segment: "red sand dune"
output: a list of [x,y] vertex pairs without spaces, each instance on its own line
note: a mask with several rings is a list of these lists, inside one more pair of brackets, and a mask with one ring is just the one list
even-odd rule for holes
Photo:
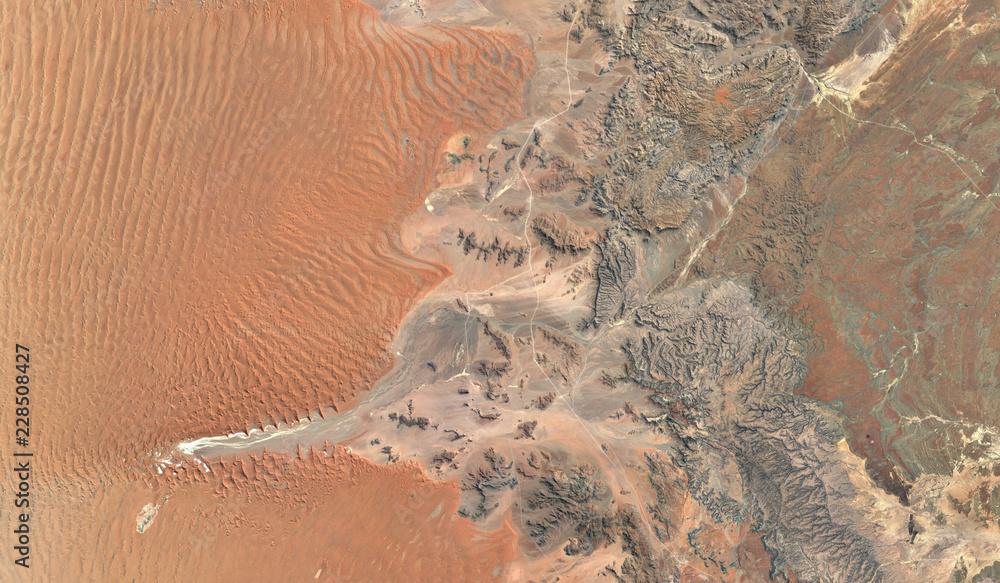
[[[272,456],[214,465],[208,474],[196,468],[150,490],[117,484],[97,492],[75,485],[67,492],[79,503],[66,508],[63,534],[52,533],[59,546],[44,544],[47,559],[35,565],[36,580],[63,581],[282,581],[499,581],[513,552],[513,531],[506,527],[492,534],[480,533],[468,520],[455,518],[459,497],[456,485],[431,482],[412,466],[379,467],[337,449],[327,458],[315,454],[304,461]],[[74,544],[66,534],[81,520],[93,519],[91,514],[101,518],[102,528],[86,531],[87,545]],[[161,506],[142,534],[137,533],[136,515],[148,502]],[[56,526],[56,518],[46,518],[43,524]]]
[[[389,233],[401,215],[419,205],[443,154],[438,146],[454,132],[480,132],[519,112],[522,79],[531,65],[524,47],[511,36],[449,28],[403,29],[388,26],[361,3],[292,3],[270,8],[175,9],[162,13],[114,4],[94,13],[82,8],[42,10],[25,1],[7,27],[22,18],[49,19],[0,59],[12,83],[3,85],[5,154],[2,179],[8,210],[0,220],[6,235],[0,272],[13,286],[7,290],[2,319],[11,339],[30,346],[37,356],[36,379],[49,387],[37,404],[39,436],[53,447],[73,446],[80,456],[91,456],[108,447],[143,452],[155,443],[226,432],[305,415],[317,408],[344,403],[382,374],[392,362],[384,347],[413,299],[442,275],[441,268],[401,258]],[[66,424],[68,411],[81,422]]]
[[[48,496],[39,518],[51,542],[42,561],[58,580],[115,580],[120,572],[144,574],[136,580],[157,580],[177,557],[156,557],[152,546],[116,552],[114,541],[134,534],[136,503],[159,494],[140,484],[151,474],[151,455],[182,439],[233,432],[346,404],[387,370],[392,360],[385,347],[413,300],[443,275],[443,268],[417,262],[399,252],[392,234],[398,219],[421,203],[443,158],[445,141],[457,132],[475,139],[521,115],[524,80],[534,65],[529,50],[518,38],[497,32],[443,27],[400,28],[385,24],[371,9],[355,0],[152,6],[149,2],[45,3],[17,0],[0,8],[0,104],[2,217],[0,326],[7,342],[28,345],[32,350],[33,434],[39,496]],[[376,508],[366,493],[383,481],[398,495],[423,480],[414,471],[378,472],[367,466],[349,482],[325,465],[320,476],[289,471],[292,485],[245,511],[278,531],[289,521],[317,528],[317,540],[337,541],[335,522]],[[177,541],[198,529],[214,488],[173,486],[170,527]],[[257,551],[258,543],[229,538],[215,556],[231,551],[239,572],[256,573],[303,541],[279,537],[273,554]],[[304,499],[314,482],[332,484],[344,507],[327,498]],[[74,550],[64,564],[57,551],[85,539],[105,551]],[[441,491],[434,498],[454,507],[455,492]],[[451,534],[468,543],[467,524]],[[12,409],[4,408],[1,422],[12,426]],[[371,529],[391,525],[373,517]]]

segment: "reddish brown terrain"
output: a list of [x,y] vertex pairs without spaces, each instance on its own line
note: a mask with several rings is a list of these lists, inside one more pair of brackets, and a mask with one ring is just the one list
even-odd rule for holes
[[[472,136],[518,112],[521,79],[530,72],[531,57],[515,37],[447,28],[399,29],[384,23],[363,3],[317,2],[257,9],[234,7],[143,10],[136,5],[102,9],[38,8],[29,2],[14,11],[10,27],[35,20],[29,34],[3,55],[3,68],[9,72],[5,188],[11,194],[5,229],[20,235],[6,240],[6,279],[13,283],[7,309],[10,333],[37,351],[39,381],[60,388],[39,401],[39,434],[54,447],[126,447],[137,451],[192,435],[223,433],[307,416],[322,408],[342,406],[384,373],[393,361],[384,347],[413,299],[444,274],[441,267],[398,258],[391,226],[418,204],[442,158],[444,141],[459,130]],[[101,423],[47,425],[45,411],[100,412]]]
[[[413,301],[447,272],[401,253],[393,228],[405,214],[420,205],[453,134],[478,137],[521,114],[524,82],[534,64],[525,43],[511,34],[445,26],[398,27],[385,23],[369,6],[349,0],[255,4],[59,3],[13,2],[3,8],[0,56],[3,152],[3,305],[4,343],[31,347],[33,448],[37,456],[38,536],[51,542],[38,550],[36,580],[199,580],[192,571],[172,573],[164,556],[151,568],[148,541],[114,551],[116,541],[133,538],[135,513],[164,491],[141,485],[156,469],[150,459],[180,439],[258,428],[341,409],[369,388],[393,363],[386,344]],[[274,554],[260,553],[250,540],[230,539],[219,548],[243,554],[227,559],[249,574],[302,543],[288,532],[322,523],[348,537],[336,524],[354,518],[374,487],[401,495],[422,483],[418,473],[376,471],[342,453],[360,474],[349,478],[328,467],[319,475],[289,467],[289,490],[275,489],[248,506],[247,519],[277,529]],[[185,545],[213,504],[212,488],[174,486],[170,513],[158,518],[163,538]],[[350,504],[316,500],[305,524],[301,495],[318,484],[341,493]],[[438,567],[416,546],[413,553],[386,563],[399,571]],[[78,560],[59,560],[80,539],[107,544],[107,554],[77,553]],[[370,531],[397,533],[405,547],[411,537],[390,519]],[[467,545],[467,526],[435,536]],[[444,487],[434,498],[453,505],[453,493]],[[4,408],[3,425],[14,425],[14,410]]]
[[87,545],[67,545],[58,561],[38,561],[36,580],[141,581],[230,581],[237,577],[255,581],[366,581],[495,580],[505,569],[514,550],[510,528],[483,534],[466,520],[453,519],[459,501],[456,486],[431,482],[415,466],[380,468],[333,447],[300,460],[266,454],[212,465],[209,473],[195,468],[150,489],[117,483],[97,494],[78,487],[66,488],[80,508],[63,512],[67,525],[106,517],[100,529],[86,528]]
[[[13,424],[28,415],[14,400],[14,355],[0,397],[1,457],[31,451],[32,570],[17,566],[10,536],[0,538],[0,581],[337,581],[984,583],[1000,579],[1000,313],[999,100],[1000,6],[995,1],[865,0],[555,0],[474,2],[462,0],[281,0],[277,2],[46,4],[19,2],[0,8],[0,138],[2,324],[7,340],[30,346],[31,444],[13,442]],[[10,501],[25,480],[5,462],[0,483],[0,530],[16,525]]]
[[[835,403],[845,416],[852,450],[867,460],[868,471],[886,489],[905,499],[907,484],[924,473],[949,473],[962,469],[965,460],[978,461],[997,437],[988,429],[1000,425],[997,409],[1000,341],[996,325],[1000,297],[994,292],[999,254],[1000,215],[995,201],[1000,163],[995,135],[999,104],[995,97],[1000,71],[987,55],[986,35],[996,32],[991,17],[997,6],[990,2],[948,5],[928,4],[913,7],[907,41],[895,50],[891,63],[878,72],[855,100],[831,90],[797,120],[751,178],[748,193],[724,234],[711,243],[696,269],[702,272],[752,273],[767,294],[788,307],[796,323],[808,329],[810,373],[801,389],[807,395]],[[874,25],[856,34],[866,37],[879,34]]]

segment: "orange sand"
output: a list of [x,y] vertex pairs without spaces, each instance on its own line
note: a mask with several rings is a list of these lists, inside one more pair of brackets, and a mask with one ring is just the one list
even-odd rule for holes
[[85,458],[111,447],[145,453],[152,445],[304,416],[321,407],[341,404],[368,387],[392,362],[384,348],[413,299],[443,274],[440,268],[401,257],[390,232],[401,215],[419,205],[443,154],[439,147],[452,133],[484,131],[520,111],[521,80],[531,66],[523,46],[510,36],[447,28],[403,29],[387,26],[360,3],[288,3],[268,8],[175,9],[153,12],[116,3],[95,14],[81,8],[40,10],[25,1],[4,21],[7,28],[27,19],[39,22],[27,40],[1,53],[0,64],[13,81],[3,85],[5,154],[2,177],[7,211],[0,220],[4,246],[0,271],[7,286],[2,317],[8,340],[30,345],[37,358],[36,378],[45,388],[37,404],[39,435],[54,448],[70,445]]
[[[150,489],[130,484],[116,484],[96,490],[78,483],[39,493],[39,498],[63,508],[61,513],[45,512],[37,523],[37,561],[31,570],[35,581],[163,582],[168,581],[238,581],[261,582],[288,581],[350,582],[419,581],[501,581],[513,551],[514,532],[506,526],[492,534],[480,533],[468,520],[455,517],[459,495],[455,485],[430,482],[414,466],[379,467],[340,450],[330,450],[330,458],[314,452],[303,460],[272,456],[211,466],[211,472],[193,469]],[[146,504],[160,505],[152,519],[137,533],[137,516]],[[0,574],[3,581],[20,581],[24,578],[9,578],[10,562],[4,559]]]
[[[151,475],[152,459],[179,440],[247,429],[347,404],[392,365],[386,346],[412,301],[444,274],[443,267],[421,263],[399,252],[393,231],[402,216],[420,204],[444,158],[444,143],[456,133],[478,137],[521,116],[524,80],[534,65],[526,45],[508,34],[459,28],[390,26],[360,2],[179,3],[166,7],[145,2],[49,3],[16,0],[0,8],[0,104],[2,237],[0,323],[8,345],[18,342],[31,347],[32,447],[39,461],[35,480],[50,532],[38,572],[59,573],[57,580],[118,580],[117,572],[135,573],[136,580],[185,580],[176,549],[132,541],[137,502],[160,495],[142,484]],[[294,545],[320,544],[331,553],[343,553],[337,521],[364,519],[371,541],[387,528],[405,544],[416,535],[382,520],[367,492],[385,485],[397,496],[421,480],[414,472],[360,473],[347,483],[335,467],[319,475],[295,474],[295,484],[245,511],[269,527],[250,539],[228,538],[212,556],[238,552],[229,575],[263,572]],[[198,514],[213,511],[212,488],[175,486],[169,505],[177,514],[157,517],[162,535],[182,542],[205,527]],[[268,548],[263,533],[312,528],[315,539],[288,537]],[[394,569],[434,555],[424,550],[390,562]],[[329,484],[340,498],[305,496],[318,483]],[[81,539],[96,547],[61,556],[55,551]],[[4,402],[0,423],[12,426],[14,411]],[[435,497],[453,506],[456,493],[443,491]],[[456,525],[459,543],[472,536]],[[13,487],[8,471],[0,495]],[[10,564],[4,544],[2,575]]]

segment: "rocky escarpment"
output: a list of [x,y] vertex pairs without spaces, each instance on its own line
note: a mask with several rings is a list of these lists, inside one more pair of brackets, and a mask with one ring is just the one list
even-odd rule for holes
[[[732,282],[717,284],[704,283],[670,294],[637,309],[638,333],[626,342],[626,377],[651,389],[654,399],[669,413],[658,419],[681,440],[676,459],[688,473],[690,489],[716,521],[751,521],[767,533],[768,546],[778,550],[775,567],[794,571],[802,580],[853,581],[881,581],[874,545],[848,519],[857,500],[839,444],[843,431],[814,404],[792,395],[806,371],[794,341],[775,332],[752,302],[751,293]],[[738,469],[738,475],[727,475],[726,467]]]
[[815,62],[837,36],[857,28],[871,16],[878,2],[810,2],[803,4],[741,0],[714,2],[661,0],[636,3],[628,21],[613,26],[609,4],[598,1],[588,2],[579,26],[599,31],[614,59],[633,63],[637,75],[626,79],[604,108],[593,142],[604,149],[606,171],[598,174],[589,186],[595,210],[609,214],[632,229],[647,232],[680,228],[695,210],[697,201],[734,174],[745,174],[754,165],[777,125],[788,115],[803,64]]

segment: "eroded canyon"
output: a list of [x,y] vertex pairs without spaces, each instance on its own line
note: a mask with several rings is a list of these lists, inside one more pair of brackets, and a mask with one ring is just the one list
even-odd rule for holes
[[[827,582],[992,581],[1000,575],[1000,448],[998,444],[998,147],[1000,7],[995,1],[862,0],[408,1],[311,0],[303,2],[8,3],[0,13],[3,114],[3,319],[9,342],[31,347],[32,567],[25,571],[6,544],[0,574],[12,581],[816,581]],[[20,415],[11,388],[0,422],[12,428]],[[2,493],[12,499],[19,478],[5,466]],[[3,455],[28,449],[7,439]]]

